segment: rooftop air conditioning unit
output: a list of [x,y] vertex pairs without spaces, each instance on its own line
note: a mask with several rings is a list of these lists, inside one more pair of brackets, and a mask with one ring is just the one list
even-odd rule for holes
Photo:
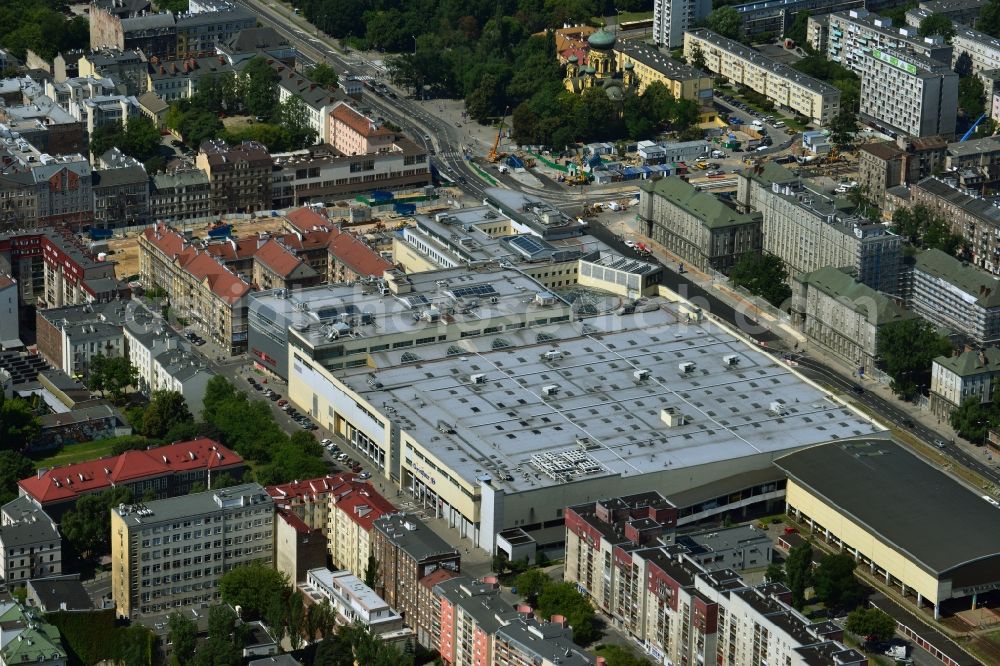
[[472,374],[469,378],[471,383],[476,384],[481,384],[485,383],[486,379],[486,375],[482,373]]
[[561,360],[563,357],[563,352],[556,350],[551,350],[544,352],[541,356],[544,361],[552,362]]
[[679,372],[683,374],[688,374],[694,371],[696,367],[695,363],[687,361],[689,362],[683,362],[678,365]]
[[726,366],[732,367],[738,365],[740,358],[737,354],[730,354],[723,357],[723,361]]
[[553,396],[558,393],[559,388],[558,385],[553,384],[551,385],[547,385],[542,387],[541,391],[543,396],[548,397]]
[[644,381],[649,378],[651,374],[649,369],[639,369],[635,370],[633,374],[635,381],[639,382]]
[[785,408],[784,403],[780,400],[775,400],[770,403],[769,408],[769,412],[775,415],[781,415],[785,413]]

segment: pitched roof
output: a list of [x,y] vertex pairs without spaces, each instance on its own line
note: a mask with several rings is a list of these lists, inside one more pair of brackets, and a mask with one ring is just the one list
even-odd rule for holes
[[941,356],[935,359],[935,363],[962,377],[967,377],[976,375],[1000,372],[1000,349],[993,347],[988,347],[980,351],[970,350],[956,356]]
[[901,158],[904,153],[894,142],[886,141],[871,144],[867,144],[861,147],[861,152],[865,152],[885,161],[897,158]]
[[336,120],[344,124],[357,133],[363,136],[368,137],[391,135],[393,132],[379,125],[346,103],[343,102],[336,105],[330,115]]
[[307,269],[313,276],[316,272],[294,253],[281,243],[274,239],[270,239],[259,248],[254,255],[254,260],[261,263],[277,275],[283,278],[288,278],[297,272],[302,273],[301,268]]
[[193,440],[141,451],[128,451],[118,456],[108,457],[53,468],[18,482],[20,489],[42,504],[69,500],[81,494],[100,491],[111,486],[166,474],[241,465],[243,461],[239,455],[208,437]]
[[146,239],[167,257],[173,260],[182,269],[203,283],[207,283],[211,291],[217,296],[231,305],[237,302],[251,290],[250,286],[221,263],[209,252],[200,250],[189,243],[177,232],[161,223],[147,228],[143,232]]
[[338,488],[342,488],[354,478],[354,474],[349,472],[336,473],[313,479],[296,481],[284,484],[268,486],[264,489],[275,501],[280,506],[287,506],[295,500],[302,500],[308,498],[314,499],[320,496],[333,491]]
[[339,261],[347,266],[358,275],[381,276],[385,271],[394,268],[392,264],[365,244],[359,239],[347,232],[341,232],[332,239],[329,244],[329,250]]
[[419,584],[420,584],[430,590],[433,590],[434,586],[449,580],[461,576],[457,572],[442,568],[438,568],[430,574],[419,580]]
[[1000,278],[967,263],[963,262],[940,250],[930,249],[917,255],[914,269],[945,281],[974,298],[977,305],[984,308],[1000,307]]
[[300,231],[307,231],[317,227],[332,228],[333,224],[325,217],[310,207],[301,207],[287,214],[286,218],[292,226]]
[[668,177],[654,181],[645,181],[640,188],[654,195],[661,197],[699,219],[705,227],[713,229],[760,222],[761,217],[756,214],[741,214],[730,208],[713,195],[700,191],[689,183],[677,177]]
[[293,529],[297,532],[303,534],[307,534],[313,531],[302,519],[290,510],[279,508],[276,512],[276,517],[285,522]]
[[800,280],[843,303],[849,304],[854,311],[866,315],[868,321],[876,326],[912,318],[917,316],[913,313],[902,309],[891,299],[884,294],[856,280],[853,276],[833,267],[823,267],[804,276]]
[[367,532],[371,530],[373,523],[384,515],[395,513],[398,509],[377,492],[369,483],[355,480],[350,482],[348,487],[336,493],[335,507],[347,514],[350,519]]

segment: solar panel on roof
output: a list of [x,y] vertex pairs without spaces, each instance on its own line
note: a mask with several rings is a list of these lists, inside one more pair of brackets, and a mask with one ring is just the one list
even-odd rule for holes
[[476,285],[467,287],[463,287],[451,290],[452,295],[456,298],[461,298],[469,296],[487,296],[498,295],[498,293],[492,285],[486,284],[481,285]]
[[358,308],[353,305],[349,304],[341,308],[332,306],[323,308],[316,310],[316,315],[320,320],[324,320],[336,318],[339,315],[353,315],[359,312]]
[[545,246],[537,239],[533,237],[525,235],[520,236],[516,236],[510,239],[510,244],[516,248],[529,255],[536,254],[545,250]]

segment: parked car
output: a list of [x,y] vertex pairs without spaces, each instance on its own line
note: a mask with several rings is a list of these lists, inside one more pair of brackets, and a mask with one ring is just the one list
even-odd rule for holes
[[257,383],[254,377],[247,377],[247,379],[248,383],[252,384],[256,384]]
[[279,407],[283,407],[288,404],[286,399],[278,399],[277,403]]
[[371,478],[371,473],[367,471],[363,471],[358,475],[358,479],[365,480]]
[[323,446],[328,446],[333,444],[333,443],[332,439],[326,438],[325,438],[321,440],[321,444],[325,445]]

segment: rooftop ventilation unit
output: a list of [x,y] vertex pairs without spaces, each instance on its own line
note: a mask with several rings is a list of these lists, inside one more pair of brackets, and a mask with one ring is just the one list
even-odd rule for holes
[[780,400],[775,400],[770,403],[768,411],[772,414],[776,416],[780,416],[785,414],[785,407],[784,403]]
[[536,293],[534,300],[537,305],[546,306],[550,306],[556,304],[556,297],[552,293],[547,291],[546,291]]
[[678,365],[679,372],[684,375],[692,373],[696,368],[695,362],[686,361],[688,362],[683,362]]
[[455,432],[454,427],[450,424],[443,420],[439,420],[437,424],[437,430],[444,434],[452,434]]
[[470,375],[469,379],[471,383],[476,384],[484,384],[486,381],[486,375],[482,373],[477,373],[479,374],[474,374]]
[[553,362],[561,360],[563,357],[563,352],[558,350],[550,350],[542,353],[541,356],[542,360],[549,362]]
[[558,393],[559,389],[558,385],[553,384],[551,385],[547,385],[542,387],[541,392],[543,396],[548,397],[553,396]]
[[440,318],[440,314],[439,310],[435,307],[431,307],[421,313],[421,319],[426,322],[437,322]]
[[737,354],[730,354],[723,357],[723,361],[726,366],[732,367],[738,365],[740,358]]
[[684,425],[689,421],[688,417],[682,413],[675,407],[666,407],[661,410],[661,421],[668,427],[675,427]]
[[647,380],[650,376],[651,373],[649,369],[638,369],[633,372],[633,376],[636,382],[641,382]]

